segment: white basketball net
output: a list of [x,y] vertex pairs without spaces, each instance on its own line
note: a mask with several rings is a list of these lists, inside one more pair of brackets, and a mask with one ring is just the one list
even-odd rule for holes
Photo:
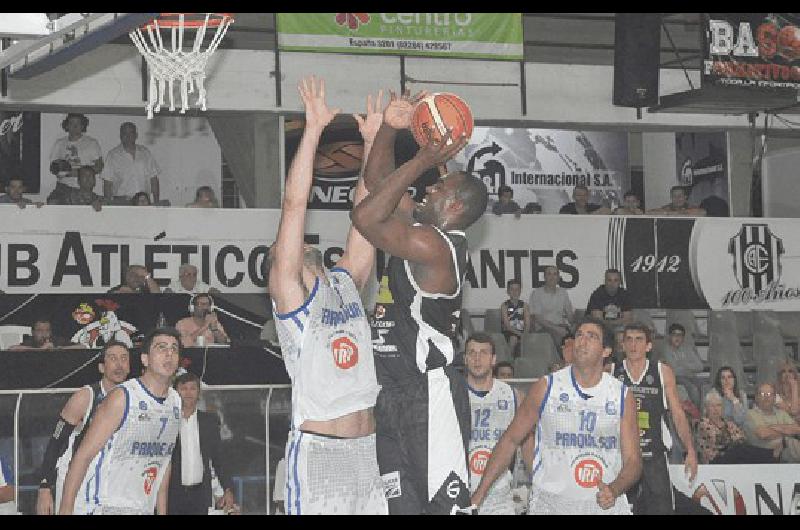
[[[176,81],[180,86],[181,102],[180,113],[185,113],[189,107],[188,94],[194,92],[196,86],[198,92],[196,106],[206,111],[206,91],[204,87],[207,61],[219,45],[233,19],[228,15],[212,13],[206,13],[205,20],[196,30],[193,47],[187,51],[183,50],[184,32],[184,14],[179,14],[177,27],[170,27],[171,33],[171,48],[165,48],[157,18],[146,29],[147,39],[140,27],[129,33],[132,40],[146,61],[150,74],[148,93],[148,101],[145,107],[147,111],[147,118],[152,120],[154,112],[158,113],[165,102],[165,92],[169,92],[169,111],[175,111],[175,105],[173,88]],[[216,32],[205,50],[201,49],[209,24],[209,20],[213,17],[220,21],[216,28]]]

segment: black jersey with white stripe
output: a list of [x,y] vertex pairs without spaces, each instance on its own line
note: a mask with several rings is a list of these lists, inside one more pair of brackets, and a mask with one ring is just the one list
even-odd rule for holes
[[393,256],[389,260],[382,277],[373,317],[371,322],[376,371],[379,384],[388,385],[453,363],[457,352],[455,339],[457,323],[462,304],[462,288],[467,256],[467,242],[465,234],[460,231],[444,232],[435,227],[448,244],[457,284],[454,294],[429,293],[422,290],[417,284],[412,274],[411,264],[406,260]]
[[626,385],[630,387],[634,395],[637,408],[637,421],[640,432],[640,445],[643,459],[651,459],[655,455],[662,455],[666,449],[663,439],[664,415],[668,408],[664,389],[661,362],[651,363],[649,358],[639,380],[634,381],[627,367],[627,360],[614,367],[614,376]]

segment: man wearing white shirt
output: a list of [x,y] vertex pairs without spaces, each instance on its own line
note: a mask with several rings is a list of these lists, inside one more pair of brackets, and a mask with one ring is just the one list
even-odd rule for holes
[[182,414],[180,435],[172,456],[172,473],[170,478],[167,513],[172,515],[207,514],[212,502],[211,474],[209,461],[212,462],[218,478],[224,489],[224,494],[217,504],[217,508],[221,508],[227,513],[236,513],[239,509],[234,500],[231,478],[227,471],[222,455],[220,425],[216,415],[197,410],[201,382],[197,375],[187,371],[176,379],[174,385],[182,400]]
[[198,278],[198,271],[195,265],[184,263],[179,268],[179,284],[175,289],[170,291],[175,293],[188,294],[208,293],[215,294],[219,292],[217,289],[213,288]]
[[544,271],[545,281],[545,286],[533,290],[530,300],[530,309],[537,327],[541,326],[545,332],[549,333],[556,345],[561,344],[562,340],[570,331],[570,322],[573,317],[574,311],[566,290],[558,286],[560,278],[558,270],[555,266],[547,266]]
[[48,203],[59,200],[69,192],[71,188],[78,189],[78,171],[81,166],[92,166],[96,173],[100,173],[103,168],[102,152],[97,140],[86,134],[89,120],[85,115],[78,113],[69,113],[62,122],[62,127],[68,135],[57,140],[52,147],[50,155],[50,172],[57,177],[57,184],[55,189],[48,197]]
[[105,198],[124,197],[128,203],[131,197],[140,192],[150,192],[152,196],[152,202],[156,203],[160,200],[159,167],[149,150],[144,146],[135,144],[138,137],[136,125],[131,122],[123,122],[120,127],[120,136],[121,144],[110,150],[106,155],[105,170],[103,177],[103,190]]

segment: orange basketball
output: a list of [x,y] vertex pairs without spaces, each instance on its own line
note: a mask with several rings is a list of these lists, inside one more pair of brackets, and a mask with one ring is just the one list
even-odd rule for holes
[[416,141],[421,147],[428,144],[428,131],[430,131],[434,140],[438,141],[447,133],[446,128],[451,126],[452,130],[451,138],[459,138],[463,132],[468,139],[473,132],[474,122],[470,107],[458,96],[451,93],[434,93],[419,101],[415,107],[411,122],[411,130]]

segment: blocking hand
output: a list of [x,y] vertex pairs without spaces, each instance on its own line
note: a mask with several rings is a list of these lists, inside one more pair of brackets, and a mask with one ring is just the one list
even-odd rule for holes
[[325,85],[324,80],[318,79],[312,75],[312,76],[302,79],[298,87],[299,92],[305,108],[306,127],[315,128],[321,130],[325,128],[341,110],[340,108],[329,109],[325,101]]
[[383,91],[381,88],[373,101],[372,93],[367,96],[367,108],[366,117],[362,118],[360,114],[352,114],[357,122],[359,130],[365,143],[372,143],[383,121],[382,106]]

